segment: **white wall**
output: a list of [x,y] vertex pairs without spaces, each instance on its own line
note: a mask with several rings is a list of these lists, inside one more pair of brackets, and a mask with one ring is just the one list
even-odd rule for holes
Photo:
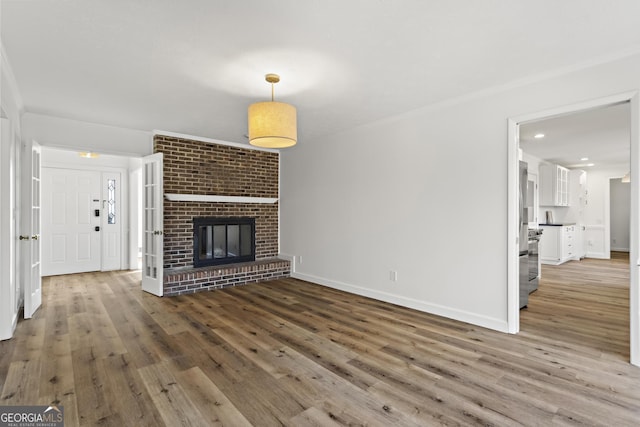
[[539,158],[528,153],[524,152],[522,152],[521,160],[526,162],[528,166],[528,171],[529,173],[533,173],[539,176],[539,165],[544,161]]
[[[60,149],[42,146],[42,167],[57,167],[73,169],[129,169],[130,165],[130,158],[125,156],[108,155],[102,154],[96,158],[88,158],[80,157],[78,151],[64,149]],[[138,163],[141,160],[137,159]]]
[[[609,209],[610,191],[610,179],[614,177],[620,177],[625,173],[618,170],[600,170],[588,172],[587,179],[587,204],[584,210],[584,223],[586,227],[584,240],[587,251],[587,257],[609,259],[610,257],[610,213]],[[627,232],[627,240],[629,235]]]
[[[640,85],[640,54],[611,62],[563,73],[523,86],[509,87],[423,109],[320,139],[302,141],[282,154],[281,203],[281,246],[283,254],[303,257],[302,263],[296,262],[294,276],[315,282],[507,332],[507,240],[507,193],[507,119],[637,89]],[[389,281],[389,270],[398,271],[398,281]]]
[[611,250],[628,252],[630,248],[630,187],[629,183],[622,183],[620,179],[610,179],[610,232]]
[[32,113],[24,113],[23,120],[24,137],[33,139],[44,146],[54,147],[82,151],[92,151],[117,155],[138,157],[152,154],[153,150],[152,143],[152,133],[148,131],[135,130],[73,120]]

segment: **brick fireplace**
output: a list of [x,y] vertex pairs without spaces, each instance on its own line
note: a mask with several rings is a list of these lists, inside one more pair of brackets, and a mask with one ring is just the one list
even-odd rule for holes
[[[289,262],[278,258],[278,201],[279,153],[231,146],[196,140],[156,134],[154,138],[154,152],[162,152],[164,157],[163,173],[164,177],[164,295],[177,295],[289,276],[290,272]],[[255,221],[255,261],[194,268],[194,222],[195,218],[250,218]]]

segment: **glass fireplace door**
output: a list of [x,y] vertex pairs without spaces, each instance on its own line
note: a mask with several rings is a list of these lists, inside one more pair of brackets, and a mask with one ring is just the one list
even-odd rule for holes
[[194,223],[194,266],[216,265],[250,261],[255,260],[255,220],[251,218],[195,218]]

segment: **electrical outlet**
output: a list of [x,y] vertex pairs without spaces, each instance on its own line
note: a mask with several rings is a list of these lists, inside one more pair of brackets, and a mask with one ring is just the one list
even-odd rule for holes
[[389,273],[389,280],[396,282],[398,278],[398,274],[397,271],[393,270],[392,269]]
[[300,264],[300,266],[303,262],[302,256],[300,256],[302,255],[298,256],[298,264]]

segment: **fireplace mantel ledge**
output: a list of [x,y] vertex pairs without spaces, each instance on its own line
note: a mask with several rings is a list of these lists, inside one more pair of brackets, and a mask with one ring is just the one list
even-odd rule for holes
[[185,194],[165,193],[164,195],[167,200],[173,201],[196,202],[207,202],[230,203],[251,203],[272,204],[277,202],[278,198],[253,197],[235,196],[212,195],[198,194]]

